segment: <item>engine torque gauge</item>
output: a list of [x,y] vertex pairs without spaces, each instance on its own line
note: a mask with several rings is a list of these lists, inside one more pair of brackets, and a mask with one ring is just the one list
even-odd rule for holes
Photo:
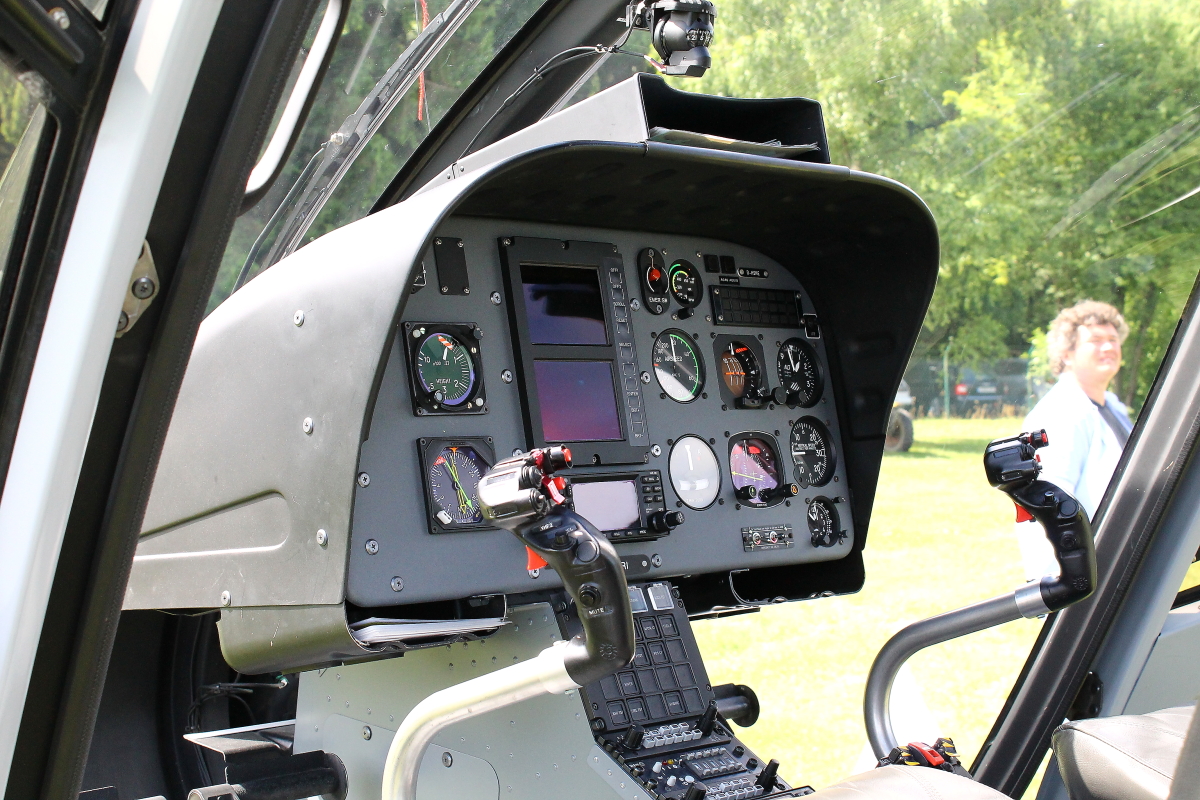
[[478,491],[480,480],[495,461],[491,438],[465,438],[461,439],[423,439],[419,441],[422,471],[425,484],[430,528],[434,534],[492,527],[485,522],[479,502]]
[[700,304],[703,298],[703,286],[700,274],[696,267],[687,260],[681,259],[674,262],[670,267],[668,273],[668,280],[671,294],[683,308],[678,314],[678,318],[683,319],[691,316],[693,309]]
[[653,362],[654,372],[660,386],[665,394],[673,400],[682,403],[692,402],[702,391],[705,381],[703,361],[697,348],[689,335],[682,331],[672,329],[663,332],[655,339],[653,350]]
[[790,338],[781,345],[777,358],[777,371],[780,385],[786,394],[786,404],[808,408],[815,404],[820,398],[823,388],[823,377],[815,349],[808,343],[798,338]]
[[780,474],[780,463],[774,439],[766,433],[748,432],[731,437],[729,458],[731,479],[735,490],[735,495],[742,504],[757,507],[772,505],[785,497],[795,496],[795,488],[790,484],[785,483]]
[[487,409],[483,391],[482,372],[479,347],[480,332],[474,324],[405,323],[403,330],[410,370],[410,388],[415,414],[427,415],[485,413]]
[[839,516],[833,502],[824,497],[815,497],[809,505],[806,516],[812,544],[815,547],[832,547],[842,542],[846,537],[846,533],[840,530],[840,523]]
[[792,426],[789,437],[789,449],[794,464],[796,481],[801,487],[822,486],[830,481],[836,465],[836,457],[831,434],[825,425],[813,417],[802,417]]

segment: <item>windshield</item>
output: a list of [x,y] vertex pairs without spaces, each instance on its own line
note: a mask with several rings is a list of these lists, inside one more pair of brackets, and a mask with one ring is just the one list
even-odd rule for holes
[[[233,291],[241,275],[242,282],[254,276],[263,265],[322,234],[365,216],[399,169],[465,89],[542,4],[538,0],[353,0],[341,35],[305,125],[283,171],[263,200],[236,221],[207,309],[211,311]],[[300,235],[293,241],[279,240],[289,224]],[[320,14],[314,20],[306,42],[313,41]],[[317,210],[304,225],[300,215]],[[297,57],[297,70],[307,52],[307,47]]]

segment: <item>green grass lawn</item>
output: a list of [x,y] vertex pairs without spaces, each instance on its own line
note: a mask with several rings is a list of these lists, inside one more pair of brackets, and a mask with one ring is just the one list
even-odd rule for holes
[[[1010,500],[986,483],[982,467],[982,450],[991,439],[1020,432],[1020,419],[966,420],[916,420],[914,445],[909,453],[885,455],[865,552],[867,581],[860,594],[775,606],[755,614],[697,623],[695,629],[713,683],[742,682],[757,691],[764,709],[757,724],[739,733],[762,758],[779,758],[783,777],[819,788],[849,776],[866,743],[861,706],[866,678],[874,657],[888,637],[908,623],[1015,589],[1024,582],[1019,553],[1013,533],[1014,509]],[[968,767],[1002,706],[1042,623],[1023,620],[931,648],[909,662],[929,708],[944,734],[953,736]]]

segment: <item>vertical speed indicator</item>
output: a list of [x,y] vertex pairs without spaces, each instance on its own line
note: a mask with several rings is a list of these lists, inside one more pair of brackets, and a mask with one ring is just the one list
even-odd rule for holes
[[800,487],[823,486],[832,478],[836,463],[836,456],[831,435],[827,427],[820,421],[812,417],[802,417],[792,426],[789,437],[789,449],[793,462],[796,481]]

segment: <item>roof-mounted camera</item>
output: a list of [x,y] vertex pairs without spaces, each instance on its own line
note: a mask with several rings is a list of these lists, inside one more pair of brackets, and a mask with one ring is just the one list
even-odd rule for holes
[[627,20],[630,28],[648,30],[651,34],[651,41],[662,62],[659,68],[665,75],[702,76],[712,64],[708,48],[713,39],[716,8],[711,0],[639,0],[628,5]]

